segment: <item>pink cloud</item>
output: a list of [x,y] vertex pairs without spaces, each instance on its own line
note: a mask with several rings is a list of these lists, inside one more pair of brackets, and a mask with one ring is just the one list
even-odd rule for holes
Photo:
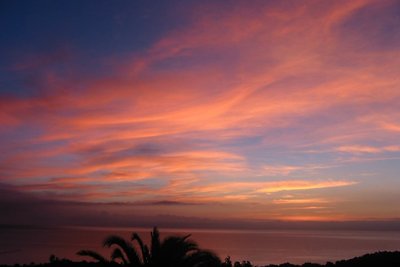
[[[353,1],[348,2],[307,4],[299,3],[288,6],[279,4],[255,6],[239,3],[224,11],[208,6],[190,11],[188,17],[190,27],[183,26],[166,34],[145,51],[115,62],[108,76],[100,77],[76,74],[66,77],[47,71],[41,72],[40,82],[44,89],[35,97],[7,97],[0,100],[0,133],[32,132],[32,137],[13,137],[13,143],[5,139],[1,141],[6,152],[1,163],[2,170],[1,181],[21,185],[21,190],[69,195],[77,195],[89,201],[124,200],[146,201],[150,198],[187,201],[191,198],[202,203],[227,202],[247,203],[264,195],[285,192],[340,188],[356,184],[352,179],[334,180],[320,180],[318,174],[329,173],[326,177],[336,177],[337,173],[330,170],[346,161],[335,157],[351,154],[360,155],[398,152],[398,138],[399,126],[397,101],[400,97],[398,81],[400,59],[398,50],[374,51],[359,49],[359,40],[342,37],[346,30],[345,23],[361,10],[372,4],[384,9],[389,3],[373,3],[369,1]],[[50,64],[59,57],[51,54],[28,58],[16,66],[23,69]],[[311,151],[329,154],[332,158],[312,158]],[[286,181],[271,180],[271,176],[287,176],[299,175]],[[269,154],[281,152],[280,158],[273,162]],[[146,149],[147,144],[153,144],[155,149]],[[291,218],[299,218],[303,215],[293,214]],[[264,205],[274,205],[269,199]],[[107,185],[114,189],[107,192]],[[294,157],[299,163],[291,163]],[[124,182],[132,185],[120,186]]]

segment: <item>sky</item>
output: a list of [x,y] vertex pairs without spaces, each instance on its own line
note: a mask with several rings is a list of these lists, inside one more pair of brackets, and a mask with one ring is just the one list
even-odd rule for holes
[[400,219],[400,30],[400,3],[395,1],[128,1],[0,1],[0,207],[3,215],[0,224],[41,224],[124,225],[134,222],[154,224],[169,222],[185,226],[185,222],[224,222],[246,220],[258,221],[391,221]]

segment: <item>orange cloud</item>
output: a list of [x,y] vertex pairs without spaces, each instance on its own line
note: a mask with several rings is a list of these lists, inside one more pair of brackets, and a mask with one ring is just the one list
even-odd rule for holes
[[337,147],[337,151],[343,152],[356,153],[377,153],[381,152],[381,150],[377,148],[369,146],[342,146],[338,148]]
[[353,153],[357,154],[364,153],[373,153],[392,152],[396,152],[400,151],[400,147],[398,146],[389,146],[381,147],[363,146],[353,145],[351,146],[342,146],[337,148],[336,150],[340,152]]
[[[327,200],[318,198],[310,198],[306,199],[302,198],[304,199],[279,199],[273,200],[273,203],[278,204],[314,204],[327,203]],[[308,208],[318,208],[316,207],[305,207]]]
[[305,190],[325,188],[336,187],[347,186],[356,184],[356,182],[350,181],[286,181],[284,182],[278,182],[266,184],[262,188],[257,190],[257,192],[266,193],[272,193],[282,191],[288,191]]
[[297,172],[307,172],[319,170],[334,167],[331,165],[307,165],[303,166],[285,165],[274,165],[270,166],[266,164],[263,168],[265,175],[274,176],[278,176],[282,175],[286,176],[292,173]]
[[[42,71],[39,76],[43,88],[52,88],[32,97],[13,97],[0,99],[0,132],[6,136],[1,143],[4,151],[0,165],[1,182],[22,184],[21,190],[56,193],[70,192],[94,201],[121,199],[125,201],[154,199],[193,200],[203,202],[249,202],[287,191],[303,191],[344,187],[356,184],[353,180],[325,180],[315,177],[339,177],[334,170],[344,162],[351,163],[346,154],[357,154],[360,158],[373,154],[398,152],[399,112],[398,67],[400,63],[399,49],[367,49],[363,37],[348,29],[363,9],[374,7],[378,10],[390,6],[388,2],[352,1],[351,2],[306,4],[299,2],[290,6],[238,3],[226,10],[205,5],[188,12],[188,24],[167,33],[147,49],[117,62],[109,70],[109,75],[100,77],[79,75],[73,78]],[[308,204],[310,211],[322,197],[264,200],[262,204]],[[53,60],[50,54],[42,60],[17,65],[20,70]],[[283,181],[268,181],[268,176],[295,176]],[[355,177],[353,172],[340,177]]]

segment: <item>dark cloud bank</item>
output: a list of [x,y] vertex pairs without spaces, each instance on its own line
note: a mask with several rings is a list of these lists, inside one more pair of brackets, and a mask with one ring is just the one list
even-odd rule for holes
[[169,200],[161,201],[133,203],[95,203],[64,201],[39,197],[32,194],[20,192],[14,187],[0,183],[0,226],[4,228],[31,227],[85,226],[108,227],[149,227],[156,226],[167,228],[193,228],[266,230],[271,229],[318,229],[323,230],[327,229],[334,230],[400,230],[400,219],[396,218],[391,220],[380,221],[376,220],[362,221],[332,221],[328,222],[304,221],[250,220],[245,218],[234,220],[230,219],[222,220],[193,217],[185,217],[166,214],[152,215],[142,215],[138,209],[148,206],[193,205],[200,205],[195,203],[183,203]]

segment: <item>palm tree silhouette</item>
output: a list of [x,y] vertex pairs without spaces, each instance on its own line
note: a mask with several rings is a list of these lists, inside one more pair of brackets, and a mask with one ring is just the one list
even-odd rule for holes
[[[96,252],[88,250],[81,250],[76,254],[83,256],[89,256],[98,261],[104,264],[111,264],[117,262],[127,266],[136,267],[216,267],[221,265],[221,262],[217,255],[210,251],[201,249],[198,246],[195,242],[189,239],[190,235],[182,237],[176,236],[170,236],[165,238],[161,241],[158,229],[154,227],[151,233],[151,238],[150,249],[136,232],[131,235],[132,243],[118,236],[113,235],[106,238],[103,245],[106,247],[116,247],[111,254],[111,260],[108,260]],[[139,254],[136,248],[140,250]]]
[[77,252],[77,255],[83,256],[87,256],[91,257],[100,263],[104,265],[111,263],[105,257],[98,253],[94,251],[90,250],[81,250]]

